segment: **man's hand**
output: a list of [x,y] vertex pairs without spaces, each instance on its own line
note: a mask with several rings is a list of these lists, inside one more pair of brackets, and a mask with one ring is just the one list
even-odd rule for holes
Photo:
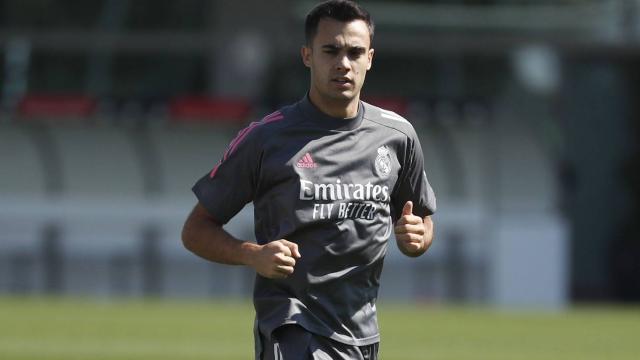
[[433,225],[429,216],[422,218],[412,213],[413,205],[409,200],[404,206],[402,210],[402,216],[397,222],[394,230],[398,247],[403,254],[412,257],[416,257],[422,255],[428,248],[431,242],[433,235]]
[[268,243],[264,245],[257,246],[250,257],[249,264],[258,273],[264,277],[275,279],[282,279],[287,277],[293,273],[295,264],[297,259],[301,258],[297,244],[284,239],[280,239]]
[[215,262],[224,264],[243,265],[251,266],[256,272],[265,277],[274,279],[285,278],[293,273],[296,262],[301,256],[297,244],[283,239],[276,240],[264,245],[260,245],[253,242],[239,240],[227,233],[209,214],[202,204],[198,203],[187,219],[183,228],[182,239],[185,247],[202,258]]

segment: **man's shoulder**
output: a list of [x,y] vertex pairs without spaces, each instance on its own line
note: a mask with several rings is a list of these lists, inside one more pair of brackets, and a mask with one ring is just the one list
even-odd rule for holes
[[283,126],[287,126],[298,117],[296,109],[297,102],[292,104],[286,105],[279,108],[279,109],[268,114],[255,123],[265,130],[275,130]]
[[405,118],[395,112],[381,108],[363,101],[362,103],[364,107],[364,118],[372,122],[390,129],[392,129],[405,134],[410,137],[414,137],[416,133],[412,124]]
[[252,122],[241,131],[253,137],[261,137],[277,132],[280,128],[288,126],[295,117],[295,104],[291,104],[280,108],[277,110],[267,114],[258,120]]

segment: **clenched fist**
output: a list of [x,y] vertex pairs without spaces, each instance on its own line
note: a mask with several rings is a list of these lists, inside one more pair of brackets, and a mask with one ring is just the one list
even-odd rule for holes
[[249,265],[255,269],[257,273],[265,277],[273,279],[282,279],[287,277],[293,273],[295,264],[297,259],[301,258],[297,244],[284,239],[280,239],[268,243],[264,245],[259,246],[255,252],[251,255],[251,261]]
[[394,230],[398,247],[402,253],[413,258],[422,254],[428,249],[431,242],[432,236],[432,223],[430,217],[422,218],[413,214],[413,205],[411,201],[407,201],[402,210],[402,215],[396,224]]

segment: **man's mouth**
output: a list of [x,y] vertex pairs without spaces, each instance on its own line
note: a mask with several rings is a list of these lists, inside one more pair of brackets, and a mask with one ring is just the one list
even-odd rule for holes
[[351,84],[354,82],[350,79],[345,77],[338,77],[340,78],[335,78],[331,80],[339,84]]

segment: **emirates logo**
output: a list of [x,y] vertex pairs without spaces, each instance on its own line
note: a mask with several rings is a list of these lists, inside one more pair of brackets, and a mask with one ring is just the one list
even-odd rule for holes
[[300,158],[296,164],[296,167],[301,168],[315,168],[318,166],[317,165],[312,158],[310,154],[311,153],[307,153],[301,158]]

